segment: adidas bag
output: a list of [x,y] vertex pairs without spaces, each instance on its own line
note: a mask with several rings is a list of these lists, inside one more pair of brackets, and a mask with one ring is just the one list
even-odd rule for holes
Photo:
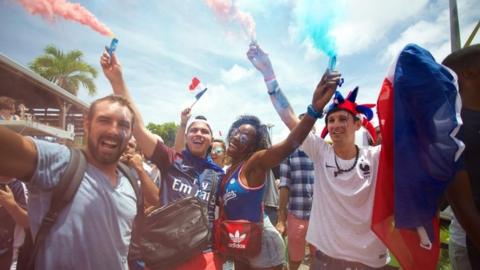
[[224,256],[243,257],[255,257],[260,253],[261,249],[262,234],[263,228],[263,223],[255,223],[245,220],[225,220],[219,219],[215,221],[215,247],[218,252]]

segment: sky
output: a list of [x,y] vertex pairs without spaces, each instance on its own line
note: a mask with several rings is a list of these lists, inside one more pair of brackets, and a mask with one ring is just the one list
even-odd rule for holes
[[[85,7],[114,32],[119,41],[117,53],[123,68],[124,77],[135,102],[138,106],[146,123],[180,122],[180,111],[193,103],[195,97],[187,90],[192,77],[196,75],[209,89],[193,108],[193,115],[205,115],[211,123],[215,137],[224,136],[235,119],[242,114],[255,114],[263,123],[271,125],[273,141],[277,142],[287,137],[288,131],[273,108],[261,75],[245,57],[250,40],[240,22],[217,16],[204,0],[163,0],[155,1],[133,0],[98,0],[94,1],[73,1]],[[236,0],[235,4],[238,10],[251,14],[256,24],[256,39],[261,47],[269,53],[279,84],[297,114],[305,112],[317,83],[328,65],[328,56],[311,40],[305,38],[299,12],[307,4],[307,11],[329,22],[324,34],[334,43],[337,54],[337,68],[346,82],[338,90],[345,95],[356,86],[360,87],[358,103],[376,103],[379,91],[391,60],[407,43],[415,43],[429,50],[439,62],[450,53],[450,37],[448,1],[405,0],[341,0],[337,1],[263,0]],[[95,82],[98,89],[96,96],[88,96],[85,89],[80,89],[78,97],[87,103],[111,93],[111,87],[101,71],[99,59],[105,45],[110,44],[110,39],[81,24],[58,18],[50,22],[37,15],[30,15],[16,0],[0,0],[0,52],[17,62],[26,66],[36,57],[42,54],[45,47],[51,43],[65,52],[76,49],[84,51],[84,60],[100,72]],[[462,46],[480,18],[480,0],[457,0]],[[317,131],[323,127],[323,121],[317,121]],[[480,43],[479,33],[472,43]]]

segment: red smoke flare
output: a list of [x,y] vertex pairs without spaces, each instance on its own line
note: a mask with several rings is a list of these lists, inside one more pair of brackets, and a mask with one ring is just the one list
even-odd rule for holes
[[78,3],[71,3],[64,0],[17,0],[30,14],[37,15],[41,15],[45,19],[49,21],[54,21],[59,16],[60,16],[67,20],[75,21],[88,26],[102,35],[113,36],[113,32],[96,18],[92,13]]

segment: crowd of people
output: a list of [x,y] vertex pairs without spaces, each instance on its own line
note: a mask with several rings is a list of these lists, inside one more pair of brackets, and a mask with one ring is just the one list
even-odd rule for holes
[[28,109],[23,103],[19,103],[17,102],[13,99],[9,97],[5,96],[0,96],[0,120],[31,120],[32,118],[32,114],[30,114]]
[[[313,92],[309,107],[297,117],[280,87],[268,55],[255,43],[251,43],[246,56],[264,78],[266,89],[274,108],[291,133],[283,141],[272,145],[266,126],[255,115],[242,115],[231,125],[225,141],[214,137],[208,118],[201,116],[191,117],[191,107],[182,110],[174,147],[167,147],[161,138],[148,130],[126,84],[118,56],[104,51],[100,59],[101,67],[113,90],[113,94],[92,102],[84,121],[86,144],[83,150],[87,163],[83,178],[71,202],[60,212],[33,261],[35,269],[154,269],[143,260],[141,252],[135,256],[129,255],[142,228],[137,223],[139,217],[173,204],[184,197],[193,196],[204,203],[211,237],[201,251],[188,256],[165,269],[298,269],[308,252],[311,269],[389,269],[390,255],[387,248],[370,227],[382,143],[380,129],[369,129],[369,146],[355,145],[355,135],[363,126],[368,127],[372,114],[369,108],[356,103],[357,88],[345,97],[336,89],[342,75],[336,71],[326,71]],[[0,269],[15,269],[22,237],[13,237],[27,230],[35,238],[46,219],[57,186],[69,163],[72,152],[67,146],[20,135],[0,126],[0,140],[4,146],[0,154],[0,182],[4,183],[0,192]],[[452,264],[455,269],[478,269],[480,244],[480,177],[478,167],[480,155],[480,45],[474,45],[450,55],[442,63],[458,77],[459,92],[462,99],[463,137],[466,150],[445,195],[456,217],[455,222],[466,231],[465,247],[469,256],[463,255],[472,265]],[[253,237],[244,242],[249,235],[233,231],[227,235],[232,242],[222,243],[219,223],[225,221],[240,221],[256,232]],[[0,118],[6,120],[15,119],[15,101],[6,97],[0,97]],[[324,118],[325,128],[319,135],[314,128],[315,120]],[[117,166],[121,161],[131,167],[131,174],[124,173]],[[129,178],[130,174],[140,184],[141,192],[137,193]],[[230,251],[240,247],[250,250],[248,254]],[[452,261],[465,261],[455,257],[460,253],[451,252]],[[144,210],[137,207],[139,199],[143,204]],[[328,132],[331,142],[323,140]],[[279,172],[276,177],[273,172],[277,166]]]

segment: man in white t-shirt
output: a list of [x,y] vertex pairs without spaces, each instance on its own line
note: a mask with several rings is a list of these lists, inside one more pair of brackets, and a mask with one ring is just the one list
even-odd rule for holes
[[[313,264],[311,269],[375,269],[385,267],[389,260],[387,249],[370,229],[376,176],[378,166],[380,147],[373,147],[361,148],[355,145],[355,132],[364,126],[375,141],[375,131],[369,121],[373,115],[368,106],[357,107],[355,100],[358,89],[354,89],[345,100],[337,91],[334,98],[334,103],[327,108],[326,118],[326,128],[322,133],[322,137],[309,133],[300,148],[313,160],[315,172],[315,179],[322,179],[314,183],[313,200],[310,221],[306,240],[317,248]],[[307,109],[306,117],[299,121],[280,89],[267,54],[261,50],[257,43],[252,43],[247,55],[254,66],[261,72],[264,77],[272,103],[285,124],[292,130],[293,128],[305,130],[306,135],[317,119],[323,117],[324,108],[334,94],[341,74],[331,71],[326,73],[316,88],[312,103]],[[327,144],[322,138],[329,132],[333,145]]]

